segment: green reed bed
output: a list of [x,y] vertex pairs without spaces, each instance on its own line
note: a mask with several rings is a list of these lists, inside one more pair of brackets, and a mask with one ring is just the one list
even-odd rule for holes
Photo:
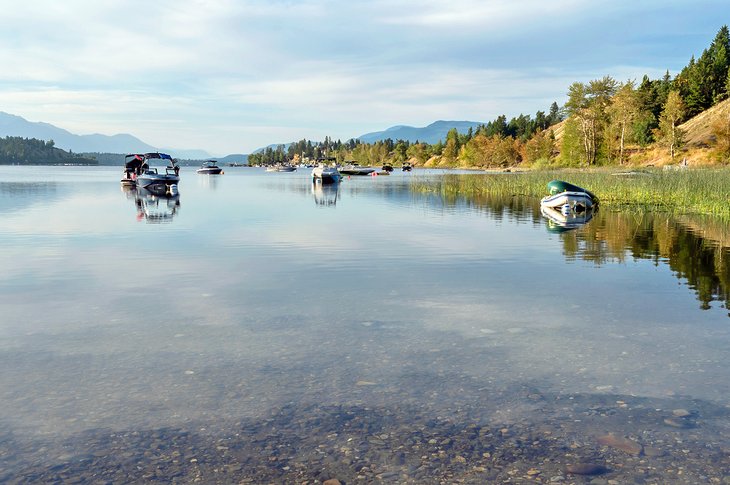
[[608,209],[628,208],[689,214],[705,214],[730,219],[730,168],[717,169],[667,170],[658,169],[635,171],[603,170],[579,171],[537,171],[513,173],[473,174],[449,174],[436,180],[414,179],[413,190],[426,193],[438,193],[447,198],[489,196],[524,196],[539,199],[547,194],[547,183],[554,179],[560,179],[588,189],[599,197],[601,206]]

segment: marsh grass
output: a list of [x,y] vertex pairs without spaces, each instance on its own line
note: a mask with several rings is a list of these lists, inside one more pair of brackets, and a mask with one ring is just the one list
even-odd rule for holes
[[539,171],[512,173],[474,174],[449,174],[436,180],[428,179],[415,179],[412,186],[415,191],[427,193],[437,193],[447,198],[463,197],[467,199],[482,196],[521,196],[539,199],[547,194],[547,182],[556,179],[564,180],[587,189],[598,196],[602,209],[633,209],[641,211],[659,211],[680,214],[707,214],[730,221],[730,169],[725,169],[649,170],[622,172],[604,170],[588,171]]

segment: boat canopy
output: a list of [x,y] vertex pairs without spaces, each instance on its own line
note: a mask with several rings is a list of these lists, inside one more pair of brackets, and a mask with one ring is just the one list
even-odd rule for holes
[[149,152],[151,153],[147,153],[143,156],[147,159],[159,159],[168,160],[172,161],[174,159],[169,155],[164,153],[154,152]]

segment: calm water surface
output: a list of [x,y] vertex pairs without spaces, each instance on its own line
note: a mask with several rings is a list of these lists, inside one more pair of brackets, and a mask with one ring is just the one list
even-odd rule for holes
[[[730,483],[730,319],[726,305],[730,276],[727,228],[707,221],[600,211],[588,224],[568,232],[542,216],[534,200],[449,201],[410,191],[410,179],[441,176],[426,172],[346,179],[338,186],[312,187],[306,168],[294,173],[269,173],[253,168],[227,168],[224,176],[202,176],[184,168],[178,197],[169,200],[120,189],[117,167],[0,167],[0,482],[89,482],[318,483],[334,477],[345,483],[550,483]],[[570,466],[580,463],[598,466],[582,475]]]

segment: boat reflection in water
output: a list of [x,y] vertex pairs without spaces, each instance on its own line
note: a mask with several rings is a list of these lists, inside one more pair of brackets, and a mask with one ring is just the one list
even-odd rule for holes
[[172,194],[156,193],[147,189],[138,187],[134,192],[135,203],[137,210],[137,220],[144,220],[149,223],[170,223],[180,208],[180,198],[179,193]]
[[588,223],[593,217],[594,213],[598,210],[597,208],[580,211],[565,208],[561,209],[557,209],[545,206],[541,206],[540,210],[542,214],[547,220],[547,227],[550,232],[559,233],[574,230]]
[[337,199],[339,198],[339,184],[324,184],[318,181],[312,183],[312,192],[316,206],[328,207],[332,207],[336,206]]

